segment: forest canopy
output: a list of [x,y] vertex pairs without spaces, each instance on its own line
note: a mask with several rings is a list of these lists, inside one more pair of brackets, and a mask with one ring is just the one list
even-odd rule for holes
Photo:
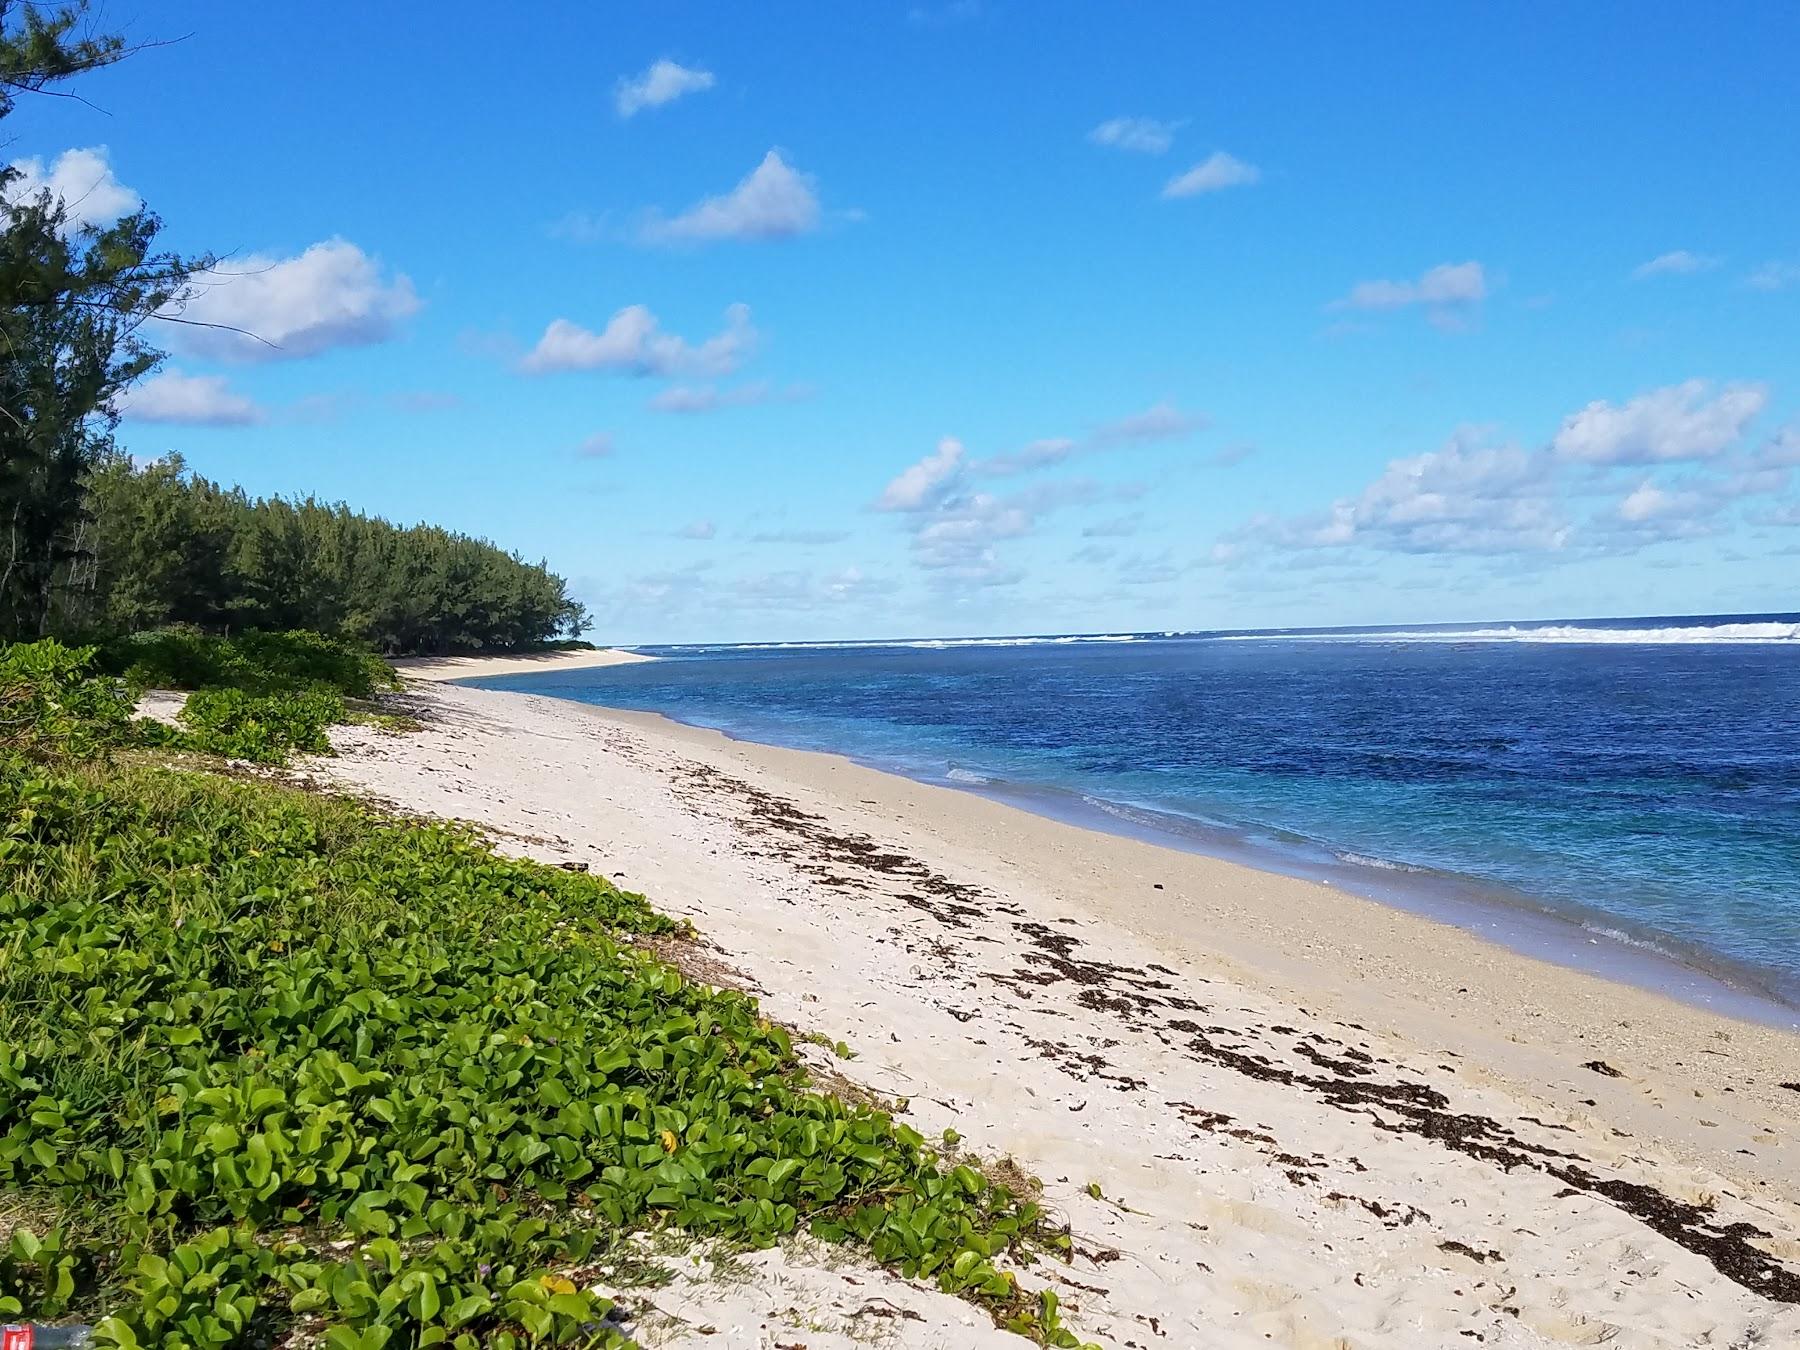
[[56,631],[101,636],[183,624],[214,632],[303,629],[362,640],[387,655],[529,648],[578,635],[588,622],[584,608],[568,595],[564,579],[480,539],[429,525],[404,526],[317,499],[255,498],[192,473],[176,455],[144,466],[113,453],[87,476],[87,513],[79,554],[57,587]]

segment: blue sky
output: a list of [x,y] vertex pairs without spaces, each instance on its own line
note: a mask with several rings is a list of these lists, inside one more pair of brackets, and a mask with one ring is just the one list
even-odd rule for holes
[[607,641],[735,640],[1211,627],[1792,609],[1800,563],[1800,127],[1791,60],[1800,20],[1784,5],[1115,6],[1031,3],[546,6],[526,24],[487,6],[343,6],[322,24],[313,10],[173,1],[105,14],[138,41],[180,37],[82,83],[85,99],[22,103],[0,152],[101,215],[143,197],[179,247],[228,257],[188,314],[255,330],[274,346],[170,327],[165,369],[132,396],[119,436],[140,457],[178,450],[199,471],[261,493],[316,493],[403,521],[429,520],[489,537],[569,575]]

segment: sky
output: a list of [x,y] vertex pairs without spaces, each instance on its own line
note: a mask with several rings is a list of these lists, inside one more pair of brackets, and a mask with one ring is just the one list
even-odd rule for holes
[[1098,5],[1019,0],[734,4],[330,6],[105,0],[101,21],[147,48],[72,87],[82,99],[28,99],[5,123],[0,155],[98,219],[148,202],[172,247],[220,257],[181,317],[248,331],[153,323],[168,361],[127,397],[119,442],[141,459],[178,451],[197,472],[262,494],[318,495],[405,523],[426,520],[490,539],[568,576],[603,642],[757,641],[1255,627],[1780,610],[1800,608],[1800,17],[1788,4]]

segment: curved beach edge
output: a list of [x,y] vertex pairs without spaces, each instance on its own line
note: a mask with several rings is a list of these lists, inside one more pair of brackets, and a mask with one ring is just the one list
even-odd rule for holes
[[437,682],[524,674],[559,672],[647,662],[658,658],[622,649],[604,648],[592,650],[555,651],[520,655],[471,655],[395,658],[388,663],[406,678]]

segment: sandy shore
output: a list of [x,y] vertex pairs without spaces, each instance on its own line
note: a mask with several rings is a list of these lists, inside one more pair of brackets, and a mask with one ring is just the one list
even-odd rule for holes
[[465,656],[396,658],[389,662],[403,675],[415,679],[439,681],[603,667],[654,660],[651,656],[615,649],[562,651],[508,656]]
[[[1800,1346],[1800,1089],[1800,1038],[1520,956],[1453,928],[1316,885],[1047,820],[1000,803],[867,770],[840,758],[747,744],[657,718],[517,694],[436,685],[405,696],[427,729],[408,736],[341,728],[341,755],[312,772],[413,809],[482,823],[505,847],[598,869],[697,924],[705,946],[680,958],[758,993],[770,1015],[850,1044],[855,1060],[808,1055],[870,1091],[906,1101],[906,1119],[928,1135],[953,1127],[976,1154],[1016,1159],[1073,1229],[1078,1259],[1023,1271],[1026,1284],[1055,1286],[1076,1332],[1107,1347]],[[670,1287],[632,1296],[646,1345],[1015,1346],[955,1300],[802,1244],[752,1258],[724,1282],[684,1266]]]

